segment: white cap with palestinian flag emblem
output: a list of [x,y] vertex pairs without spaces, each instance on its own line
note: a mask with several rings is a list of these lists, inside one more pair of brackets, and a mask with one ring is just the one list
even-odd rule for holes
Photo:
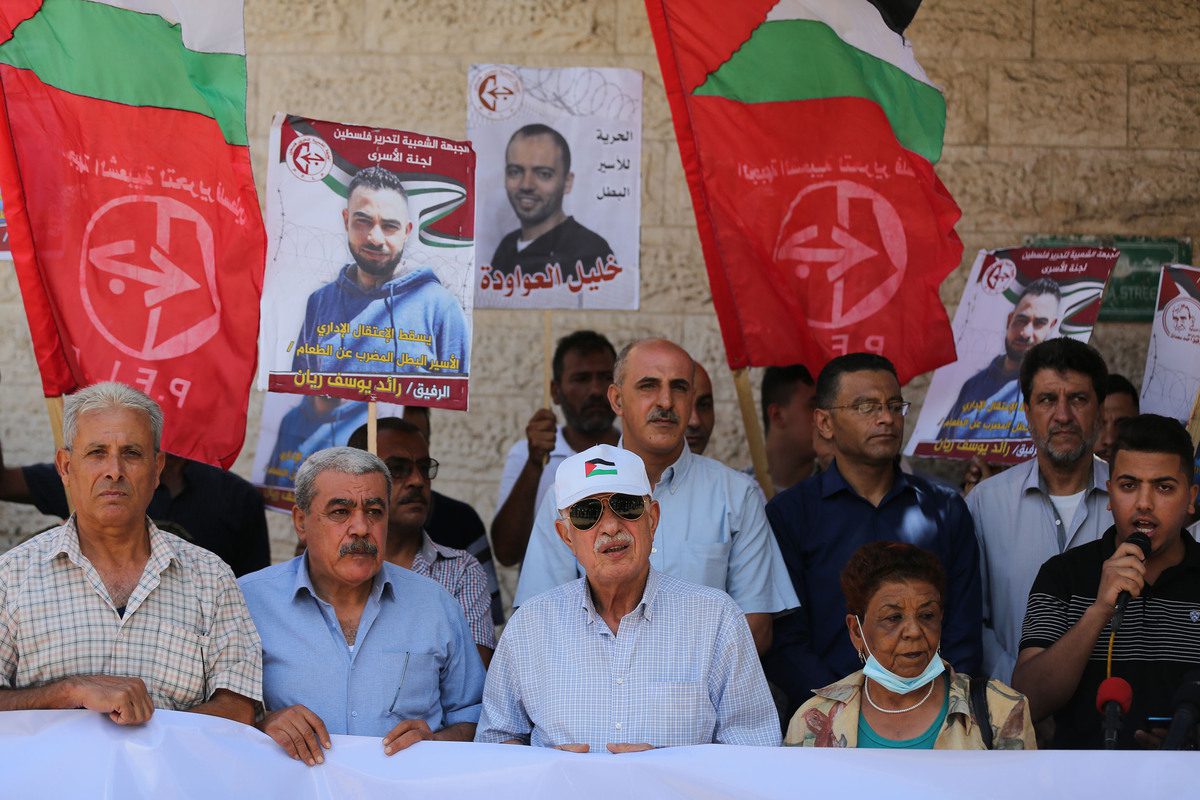
[[622,493],[640,496],[651,495],[651,489],[644,464],[639,456],[627,450],[602,443],[567,458],[557,467],[554,489],[557,509],[565,509],[582,499],[599,494]]

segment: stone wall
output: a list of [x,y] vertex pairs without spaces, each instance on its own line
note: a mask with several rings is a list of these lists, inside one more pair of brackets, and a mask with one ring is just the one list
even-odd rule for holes
[[[1200,229],[1200,5],[1172,0],[926,0],[909,32],[920,61],[947,92],[949,115],[945,155],[937,170],[964,211],[958,229],[967,247],[961,267],[942,285],[942,299],[954,309],[976,249],[1017,244],[1029,233],[1198,236]],[[261,192],[270,119],[278,111],[465,138],[465,80],[469,63],[504,62],[543,66],[618,66],[640,69],[645,77],[641,312],[554,313],[555,337],[584,326],[603,330],[617,343],[649,333],[674,338],[708,366],[715,377],[718,425],[709,453],[737,467],[748,462],[731,380],[722,368],[723,352],[659,70],[641,0],[246,0],[251,147]],[[484,310],[476,314],[472,409],[469,414],[435,413],[433,451],[443,465],[437,488],[471,503],[490,522],[503,455],[541,399],[541,316]],[[0,271],[0,432],[9,464],[49,458],[51,442],[20,299],[10,269]],[[1093,338],[1118,370],[1140,382],[1148,331],[1145,325],[1101,324]],[[6,503],[0,506],[0,547],[49,520]],[[251,431],[235,470],[247,475],[257,437],[258,395],[251,398]],[[277,559],[290,553],[292,542],[285,518],[272,514]],[[928,381],[922,376],[905,391],[919,404]]]

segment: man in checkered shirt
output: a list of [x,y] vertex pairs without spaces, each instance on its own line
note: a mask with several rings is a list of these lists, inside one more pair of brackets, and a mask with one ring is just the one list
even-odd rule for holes
[[476,737],[477,742],[529,744],[582,752],[606,750],[619,753],[662,747],[712,743],[778,746],[781,738],[778,720],[744,613],[725,592],[661,574],[649,564],[659,513],[642,460],[631,451],[600,444],[564,460],[555,474],[556,531],[585,569],[586,576],[533,597],[517,610],[499,643],[487,677]]
[[117,724],[139,724],[149,719],[155,708],[194,711],[252,724],[261,696],[261,644],[230,568],[212,553],[158,529],[145,515],[166,458],[160,449],[163,418],[159,405],[142,393],[118,383],[100,383],[66,398],[63,423],[65,447],[56,452],[56,465],[76,512],[66,523],[37,536],[0,557],[0,710],[84,708],[106,714]]

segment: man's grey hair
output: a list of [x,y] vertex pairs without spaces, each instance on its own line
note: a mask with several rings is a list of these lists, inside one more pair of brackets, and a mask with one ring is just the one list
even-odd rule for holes
[[[661,342],[678,348],[687,355],[686,350],[671,340],[660,337],[644,337],[630,342],[620,349],[614,362],[613,383],[619,386],[623,383],[629,357],[632,351],[638,346],[649,343]],[[695,378],[695,361],[688,355],[693,365],[691,379],[694,384]]]
[[140,391],[119,382],[101,382],[87,387],[65,398],[63,417],[63,439],[66,450],[72,449],[77,430],[78,417],[85,413],[113,408],[126,408],[146,413],[150,425],[155,453],[161,449],[163,422],[163,413],[158,403]]
[[309,512],[315,493],[315,483],[320,474],[331,471],[352,475],[368,475],[372,473],[380,473],[385,479],[386,487],[385,500],[391,497],[392,479],[389,469],[379,457],[364,450],[348,447],[334,447],[318,451],[306,458],[298,470],[295,479],[295,505],[305,512]]

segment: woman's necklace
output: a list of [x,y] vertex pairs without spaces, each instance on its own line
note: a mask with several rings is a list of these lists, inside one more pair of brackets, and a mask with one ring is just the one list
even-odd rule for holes
[[910,707],[899,709],[888,709],[882,708],[875,703],[871,697],[869,691],[869,679],[864,679],[864,693],[870,705],[876,710],[885,714],[897,714],[909,712],[921,706],[931,695],[934,687],[938,681],[936,679],[930,682],[929,688],[923,697],[916,703]]

